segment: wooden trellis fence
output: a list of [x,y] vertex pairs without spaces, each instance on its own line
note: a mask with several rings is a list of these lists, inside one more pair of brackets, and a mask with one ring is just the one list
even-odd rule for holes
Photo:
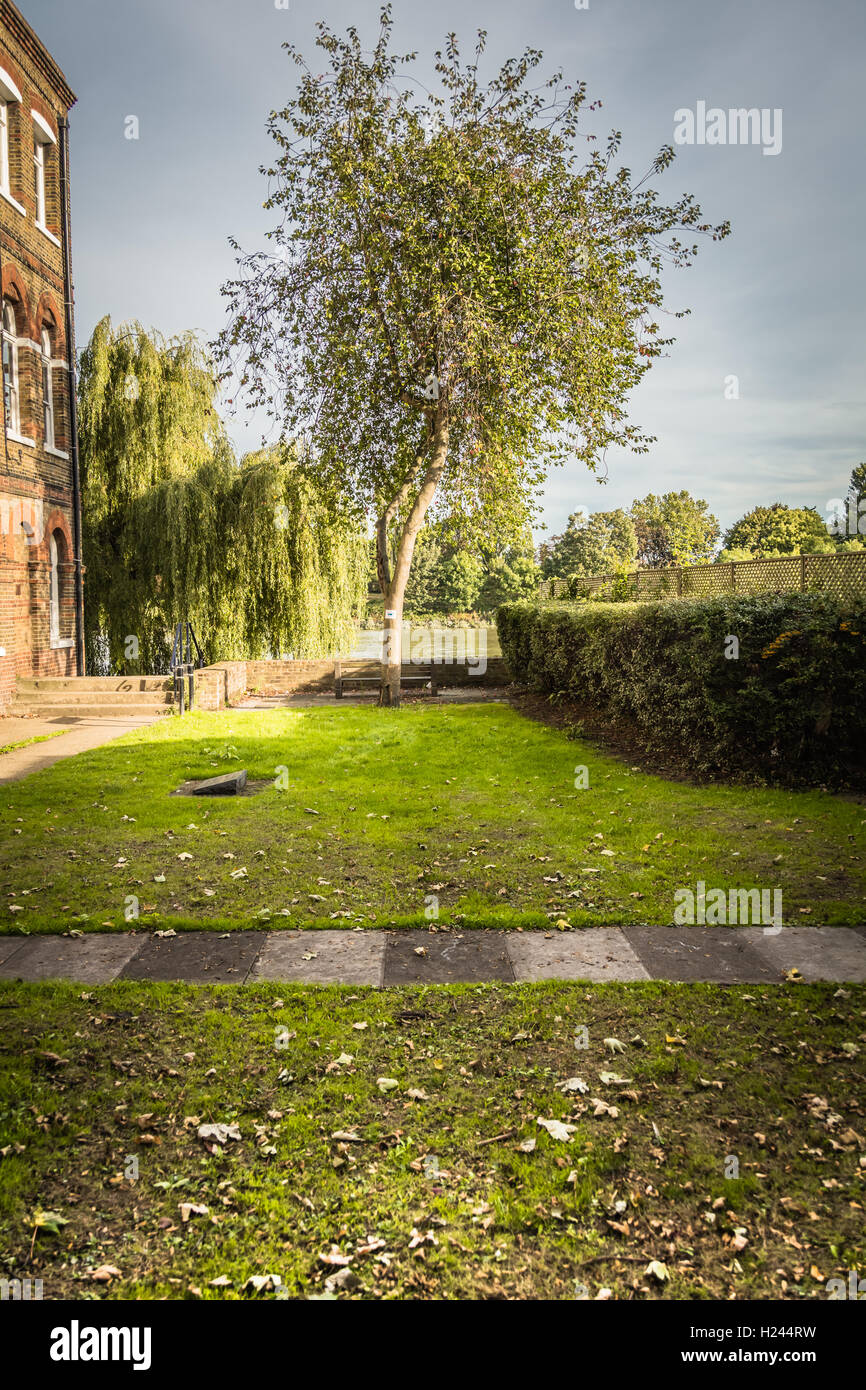
[[[841,598],[866,594],[866,551],[837,554],[798,555],[688,567],[637,570],[626,575],[628,598],[632,600],[689,597],[705,597],[733,592],[740,593],[811,591],[829,592]],[[580,576],[578,583],[580,593],[601,600],[612,598],[614,584],[622,583],[622,575]],[[568,580],[554,579],[542,582],[539,596],[544,600],[567,597]]]

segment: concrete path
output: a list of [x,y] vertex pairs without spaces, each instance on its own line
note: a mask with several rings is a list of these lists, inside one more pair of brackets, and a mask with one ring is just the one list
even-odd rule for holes
[[782,984],[793,970],[805,981],[866,982],[866,928],[798,927],[785,929],[628,927],[588,929],[569,933],[501,931],[350,930],[186,932],[164,937],[148,933],[88,933],[78,937],[46,935],[0,937],[0,979],[33,981],[63,978],[94,985],[121,979],[243,984],[264,980],[290,983],[389,986],[418,983],[447,984],[456,982],[574,980],[594,982],[663,980],[683,982]]
[[59,736],[0,755],[0,784],[15,781],[64,759],[100,746],[136,729],[153,723],[164,715],[142,718],[65,716],[51,719],[7,717],[0,718],[0,746],[60,732]]

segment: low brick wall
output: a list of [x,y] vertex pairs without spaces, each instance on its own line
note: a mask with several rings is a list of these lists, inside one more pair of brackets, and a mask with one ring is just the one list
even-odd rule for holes
[[[329,659],[252,661],[247,662],[247,689],[253,691],[281,692],[330,690],[334,689],[334,658]],[[374,666],[373,662],[344,662],[344,671],[360,672]]]
[[[258,689],[263,692],[328,691],[334,688],[334,660],[254,661],[247,663],[247,683],[250,690]],[[487,660],[485,670],[466,662],[450,662],[434,663],[439,684],[443,687],[482,685],[490,687],[508,684],[510,679],[505,662],[500,658]],[[340,664],[344,676],[353,674],[376,675],[380,668],[379,662],[371,659],[344,660]],[[403,663],[403,672],[409,676],[419,669],[415,664]]]
[[[215,664],[196,673],[195,699],[197,707],[206,710],[219,710],[237,703],[248,690],[266,693],[320,692],[334,690],[334,658],[307,660],[269,660],[229,661]],[[466,662],[436,662],[437,679],[442,687],[486,686],[491,687],[507,685],[511,679],[503,659],[489,659],[484,670]],[[380,670],[377,660],[342,660],[343,675],[357,674],[374,675]],[[409,676],[418,668],[409,663],[404,663],[403,672]]]
[[243,698],[247,688],[247,661],[226,661],[204,668],[195,674],[195,703],[197,707],[206,710],[218,710],[230,706]]

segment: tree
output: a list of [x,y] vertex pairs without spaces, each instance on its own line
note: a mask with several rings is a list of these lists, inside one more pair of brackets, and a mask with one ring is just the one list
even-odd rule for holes
[[808,553],[836,548],[828,533],[825,521],[814,507],[794,508],[778,502],[769,506],[760,506],[753,509],[733,524],[724,537],[724,550],[747,550],[756,559],[774,552],[778,555]]
[[107,317],[98,324],[82,356],[79,392],[84,554],[87,576],[85,631],[90,669],[166,671],[175,623],[191,618],[207,659],[260,656],[288,649],[312,656],[339,646],[362,599],[365,583],[365,543],[355,528],[324,507],[290,449],[275,449],[246,457],[238,466],[215,409],[216,384],[210,364],[192,334],[168,341],[132,323],[115,331]]
[[[405,604],[410,613],[425,614],[437,612],[440,606],[441,588],[441,568],[443,561],[442,546],[435,531],[430,526],[423,528],[418,538],[414,559],[405,594]],[[374,546],[374,568],[376,562]]]
[[637,535],[631,518],[621,509],[590,514],[576,513],[569,516],[566,531],[559,536],[552,537],[544,561],[544,577],[568,577],[574,574],[590,576],[608,573],[634,565],[637,552]]
[[503,554],[491,559],[478,599],[478,606],[484,612],[494,612],[500,605],[537,597],[541,573],[533,555],[531,547],[509,546]]
[[710,561],[718,539],[720,530],[718,520],[709,512],[706,500],[693,498],[687,490],[657,496],[653,494],[633,502],[630,513],[636,531],[638,560],[641,566],[651,568],[699,565]]
[[[453,34],[435,59],[441,89],[422,106],[402,72],[415,56],[390,54],[391,10],[385,6],[375,49],[365,54],[354,26],[341,39],[320,22],[317,40],[329,71],[315,76],[293,45],[286,45],[300,72],[297,96],[268,122],[277,146],[266,207],[280,214],[270,236],[277,254],[238,255],[239,277],[224,287],[230,320],[217,348],[225,373],[237,368],[250,405],[271,411],[289,438],[309,430],[317,479],[375,519],[379,583],[385,602],[386,641],[381,702],[399,703],[401,618],[416,541],[427,514],[460,515],[464,531],[512,537],[525,522],[529,503],[549,466],[575,455],[591,468],[610,444],[644,451],[649,441],[626,418],[627,395],[668,344],[655,321],[664,263],[688,264],[697,248],[678,240],[682,228],[724,236],[729,227],[701,225],[699,208],[689,195],[669,207],[617,165],[619,133],[579,167],[574,148],[586,87],[564,87],[560,73],[535,86],[538,51],[508,60],[485,89],[477,76],[486,36],[480,32],[474,61],[464,66]],[[664,169],[675,153],[668,146],[655,158],[652,173]]]
[[427,524],[419,534],[405,595],[404,611],[411,615],[446,614],[479,610],[490,613],[503,603],[531,597],[537,593],[540,573],[534,559],[531,534],[528,530],[517,543],[503,545],[495,543],[487,547],[469,546],[461,538],[440,526]]
[[857,503],[866,496],[866,463],[860,463],[852,471],[849,484],[849,494]]
[[444,561],[440,571],[439,602],[442,611],[447,613],[460,612],[469,612],[475,608],[484,577],[484,568],[480,557],[464,549],[457,551]]

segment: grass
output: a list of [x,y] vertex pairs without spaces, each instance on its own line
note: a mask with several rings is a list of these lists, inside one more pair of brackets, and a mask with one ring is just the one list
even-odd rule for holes
[[67,729],[61,729],[45,734],[35,736],[0,746],[0,757],[4,754],[58,737],[67,732]]
[[[676,888],[782,888],[786,923],[843,924],[862,920],[864,808],[857,800],[822,793],[689,785],[653,776],[501,705],[417,707],[391,711],[360,707],[205,713],[164,721],[4,787],[0,793],[0,931],[128,928],[137,909],[143,924],[222,929],[257,925],[328,926],[426,925],[425,911],[462,926],[540,926],[552,919],[578,926],[672,922]],[[207,801],[169,795],[180,783],[240,767],[265,786],[259,795]],[[588,788],[574,786],[579,767],[587,768]]]
[[[282,1296],[371,1298],[594,1298],[607,1288],[616,1299],[827,1298],[826,1280],[864,1267],[866,987],[558,984],[416,988],[382,991],[277,986],[199,987],[125,982],[88,990],[70,984],[0,985],[0,1263],[4,1277],[43,1278],[45,1298],[274,1298],[274,1288],[247,1286],[250,1277],[279,1275]],[[240,1136],[208,1152],[197,1126],[235,1123]],[[538,1125],[538,1117],[575,1126],[566,1143]],[[559,1089],[571,1077],[580,1077],[587,1091]]]

